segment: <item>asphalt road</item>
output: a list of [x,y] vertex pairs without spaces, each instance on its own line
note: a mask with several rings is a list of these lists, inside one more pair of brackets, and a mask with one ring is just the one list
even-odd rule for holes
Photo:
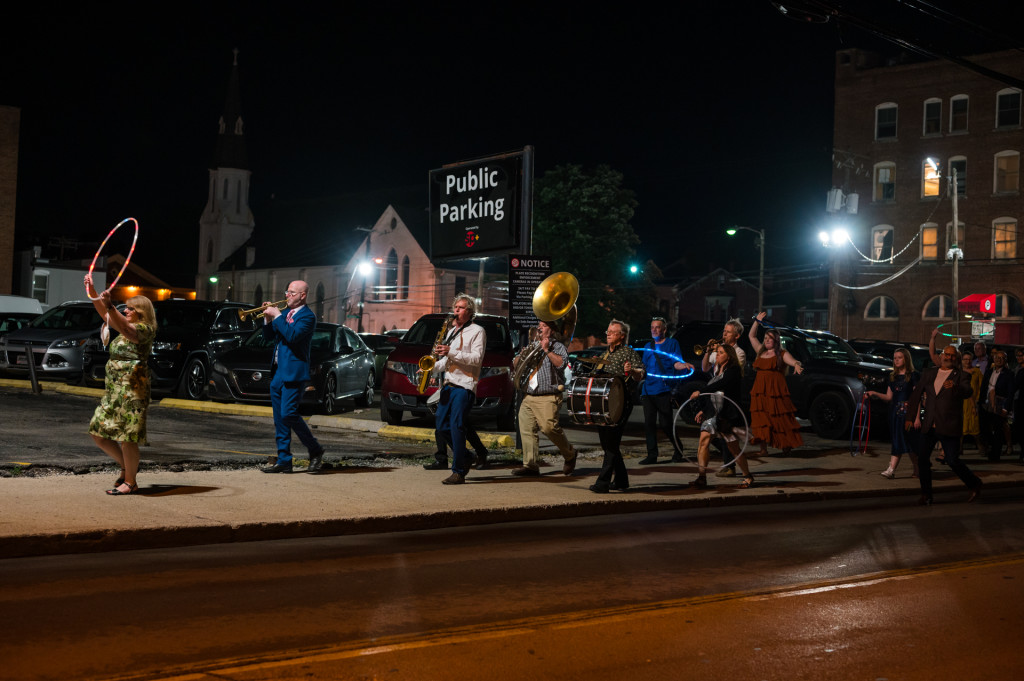
[[992,494],[985,505],[907,506],[904,500],[869,499],[817,504],[787,504],[582,518],[387,534],[0,560],[0,655],[5,661],[0,678],[22,681],[75,678],[164,679],[568,679],[1010,679],[1019,676],[1024,580],[1024,506],[1018,493]]

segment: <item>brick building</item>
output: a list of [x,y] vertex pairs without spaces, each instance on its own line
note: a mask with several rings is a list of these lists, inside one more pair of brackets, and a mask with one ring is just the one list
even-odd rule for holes
[[[850,242],[834,248],[829,309],[830,329],[844,336],[924,342],[939,323],[957,336],[968,336],[970,324],[953,325],[955,279],[958,299],[973,294],[996,294],[995,343],[1020,343],[1024,286],[1024,246],[1018,236],[1024,209],[1020,183],[1020,155],[1023,147],[1021,85],[1024,78],[1024,54],[1016,50],[973,56],[969,60],[1002,77],[990,77],[946,61],[884,65],[875,54],[855,49],[838,51],[836,65],[833,185],[847,195],[858,194],[859,206],[836,214],[838,224],[849,232]],[[963,257],[954,267],[951,250],[960,247]],[[956,170],[956,201],[949,188]],[[959,231],[953,230],[954,203]]]

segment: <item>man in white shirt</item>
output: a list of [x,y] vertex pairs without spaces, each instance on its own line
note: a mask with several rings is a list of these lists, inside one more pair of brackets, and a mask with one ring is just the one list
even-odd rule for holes
[[442,482],[447,485],[463,484],[470,467],[470,460],[466,448],[466,426],[475,398],[475,392],[480,376],[486,345],[486,333],[480,325],[473,323],[475,304],[471,297],[463,293],[456,296],[453,302],[452,311],[454,318],[452,327],[440,344],[434,348],[434,354],[440,358],[435,364],[433,374],[445,376],[436,415],[437,429],[451,446],[453,454],[452,474]]

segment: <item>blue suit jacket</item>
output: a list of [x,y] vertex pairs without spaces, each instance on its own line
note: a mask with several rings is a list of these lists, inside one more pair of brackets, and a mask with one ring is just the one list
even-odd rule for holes
[[306,381],[310,379],[309,366],[312,337],[316,322],[316,316],[306,305],[294,314],[291,325],[285,320],[288,312],[284,311],[269,324],[264,325],[263,332],[265,337],[276,341],[277,368],[274,379],[287,382],[298,381]]

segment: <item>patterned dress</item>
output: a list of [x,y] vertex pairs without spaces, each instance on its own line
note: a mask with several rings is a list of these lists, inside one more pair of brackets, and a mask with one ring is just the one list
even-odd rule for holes
[[109,359],[106,365],[105,393],[89,425],[89,433],[113,441],[146,444],[146,414],[150,398],[150,375],[147,361],[155,335],[155,329],[144,323],[138,323],[135,328],[140,342],[132,343],[122,333],[110,343]]
[[976,368],[971,368],[971,385],[973,392],[972,396],[965,399],[963,407],[963,435],[977,436],[980,432],[980,426],[978,412],[978,401],[980,397],[983,378],[981,371]]
[[907,416],[907,403],[920,378],[918,372],[913,372],[909,377],[905,374],[897,374],[895,379],[886,378],[886,386],[892,393],[891,401],[889,407],[889,423],[891,438],[891,456],[897,456],[916,451],[916,444],[910,440],[912,433],[908,433],[904,427]]
[[800,426],[795,417],[796,410],[791,400],[783,371],[778,368],[780,357],[757,357],[753,364],[757,372],[751,392],[751,429],[753,437],[776,448],[784,449],[802,446],[803,441],[799,432]]

